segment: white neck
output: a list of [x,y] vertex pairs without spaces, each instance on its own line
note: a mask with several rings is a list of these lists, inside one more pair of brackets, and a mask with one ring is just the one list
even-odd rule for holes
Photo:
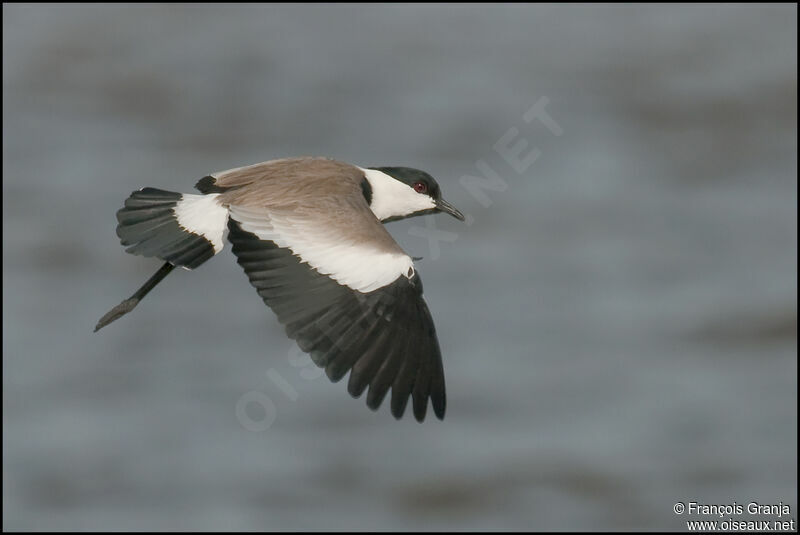
[[383,220],[393,217],[403,217],[419,211],[431,209],[436,207],[430,196],[418,193],[410,186],[378,170],[361,168],[365,175],[372,189],[372,199],[370,207],[377,218]]

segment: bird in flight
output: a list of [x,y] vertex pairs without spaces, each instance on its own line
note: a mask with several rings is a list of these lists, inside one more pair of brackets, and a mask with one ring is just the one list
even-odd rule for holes
[[128,253],[158,258],[166,262],[137,292],[104,315],[95,326],[95,332],[132,310],[146,294],[177,266],[193,270],[223,250],[226,231],[236,259],[265,303],[273,310],[289,337],[336,383],[349,372],[347,391],[355,398],[367,391],[367,406],[376,411],[391,388],[391,414],[400,419],[411,397],[414,417],[423,422],[430,399],[435,415],[443,420],[446,404],[445,385],[440,348],[431,315],[422,295],[422,284],[411,257],[404,252],[381,223],[443,211],[462,221],[463,214],[443,199],[438,183],[426,172],[406,167],[363,168],[331,159],[306,157],[274,160],[209,175],[198,181],[195,187],[202,194],[183,194],[147,187],[132,193],[117,214],[117,234]]

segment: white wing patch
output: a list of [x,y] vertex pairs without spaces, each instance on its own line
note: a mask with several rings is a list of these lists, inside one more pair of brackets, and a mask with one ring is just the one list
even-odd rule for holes
[[373,291],[392,283],[399,277],[413,275],[413,260],[407,255],[380,251],[351,239],[328,227],[288,213],[283,214],[267,213],[262,209],[251,209],[238,206],[230,206],[230,215],[240,223],[243,230],[254,234],[263,240],[273,241],[277,246],[288,248],[299,258],[322,274],[330,277],[339,283],[359,292],[365,293]]
[[216,199],[220,194],[197,195],[189,194],[183,194],[181,199],[174,208],[174,213],[179,225],[186,230],[195,234],[201,235],[211,242],[216,255],[224,248],[223,235],[227,225],[228,209],[218,203]]

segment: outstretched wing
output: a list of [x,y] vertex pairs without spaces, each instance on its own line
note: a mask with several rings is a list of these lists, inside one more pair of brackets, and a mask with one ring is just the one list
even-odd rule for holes
[[282,203],[263,181],[241,187],[228,197],[230,212],[228,237],[238,261],[263,300],[276,314],[289,335],[335,383],[349,373],[348,392],[358,398],[367,390],[367,406],[376,411],[391,388],[391,413],[400,419],[411,397],[415,417],[419,422],[425,418],[429,398],[437,418],[444,418],[446,400],[441,354],[432,318],[422,296],[422,284],[411,261],[371,212],[357,181],[344,182],[335,187],[347,188],[332,196],[310,195],[300,202]]

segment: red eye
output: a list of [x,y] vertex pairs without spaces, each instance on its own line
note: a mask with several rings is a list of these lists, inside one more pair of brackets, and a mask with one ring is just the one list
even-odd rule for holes
[[428,188],[426,184],[422,182],[415,182],[412,187],[417,192],[422,194],[426,193]]

